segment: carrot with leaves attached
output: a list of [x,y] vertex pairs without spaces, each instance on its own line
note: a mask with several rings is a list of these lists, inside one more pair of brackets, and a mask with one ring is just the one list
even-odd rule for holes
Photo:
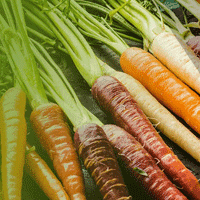
[[[68,118],[72,123],[76,132],[74,137],[75,143],[80,143],[86,154],[91,154],[90,148],[84,147],[86,145],[87,147],[87,142],[83,144],[83,141],[77,138],[83,138],[87,139],[88,143],[92,145],[93,152],[91,160],[87,162],[88,159],[79,151],[80,158],[83,158],[86,169],[88,169],[91,175],[94,179],[104,199],[132,199],[123,180],[123,178],[113,151],[111,146],[108,141],[104,133],[98,131],[103,124],[91,113],[81,104],[73,89],[65,77],[62,72],[43,47],[37,42],[33,41],[35,46],[32,47],[34,54],[41,66],[40,74],[45,85],[49,93],[53,98],[63,109]],[[93,130],[92,134],[90,134],[90,130]],[[95,172],[91,171],[91,167]],[[76,145],[78,151],[79,147]],[[102,158],[103,154],[105,156]]]
[[46,163],[36,152],[37,151],[32,150],[31,146],[28,144],[26,144],[26,151],[25,168],[26,172],[33,178],[43,191],[49,199],[54,200],[70,200],[69,196],[68,196],[59,180],[57,178],[51,170]]
[[23,175],[23,171],[25,156],[25,151],[26,139],[27,127],[25,118],[26,96],[24,92],[19,87],[15,86],[16,87],[11,88],[4,93],[0,100],[0,124],[1,144],[2,162],[1,166],[2,170],[2,179],[3,195],[4,199],[11,200],[20,200],[21,198],[22,179]]
[[43,146],[46,150],[52,160],[55,169],[57,174],[61,180],[67,193],[72,200],[75,199],[84,200],[86,199],[85,195],[83,178],[80,165],[68,126],[64,120],[64,115],[61,108],[57,105],[49,102],[45,93],[45,91],[41,81],[34,56],[30,46],[30,42],[27,35],[22,5],[20,0],[16,1],[10,1],[12,10],[7,5],[7,1],[4,1],[4,11],[6,15],[5,20],[1,14],[0,17],[0,28],[1,40],[10,64],[13,71],[18,81],[22,88],[26,93],[33,111],[31,115],[33,125],[36,131],[40,131],[41,132],[36,132]]
[[159,161],[159,166],[163,169],[166,174],[170,176],[173,181],[179,186],[183,188],[183,192],[193,199],[200,199],[200,185],[198,181],[194,175],[189,171],[177,157],[173,152],[164,142],[161,137],[150,122],[126,88],[119,82],[116,78],[108,76],[103,76],[97,79],[92,88],[92,92],[93,96],[97,101],[103,110],[111,116],[114,120],[116,124],[123,128],[137,139],[151,155],[154,158]]
[[167,26],[155,16],[143,7],[135,0],[130,0],[124,3],[124,0],[106,0],[110,5],[116,9],[111,11],[110,15],[112,15],[117,12],[118,12],[139,30],[142,34],[145,39],[146,45],[147,47],[153,54],[156,57],[179,78],[193,89],[199,93],[200,93],[200,72],[199,74],[200,66],[200,62],[195,54],[184,42],[181,38],[174,35],[171,29]]

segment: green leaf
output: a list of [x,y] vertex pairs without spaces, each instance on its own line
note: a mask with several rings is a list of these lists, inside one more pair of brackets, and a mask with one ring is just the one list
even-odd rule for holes
[[148,174],[146,172],[137,167],[133,168],[133,170],[137,172],[139,174],[143,176],[146,176],[147,178]]

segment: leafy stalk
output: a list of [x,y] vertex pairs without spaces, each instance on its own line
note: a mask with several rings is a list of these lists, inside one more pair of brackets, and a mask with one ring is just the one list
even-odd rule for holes
[[[151,43],[157,35],[158,34],[162,32],[162,31],[166,31],[171,32],[170,28],[167,26],[166,25],[164,26],[165,30],[162,28],[163,25],[158,18],[147,10],[135,0],[130,0],[130,2],[120,9],[119,8],[119,13],[139,30],[140,30],[143,35],[144,39],[145,38]],[[116,9],[117,9],[124,4],[125,0],[107,0],[108,3]]]
[[3,9],[6,14],[5,20],[1,14],[0,17],[0,38],[2,43],[8,59],[11,67],[22,88],[26,92],[32,106],[34,108],[44,103],[48,102],[39,74],[37,70],[37,66],[35,61],[34,56],[30,47],[29,39],[26,30],[25,22],[22,10],[21,0],[11,1],[9,2],[11,7],[3,1],[4,5]]
[[175,23],[174,28],[178,30],[180,35],[185,39],[187,39],[191,37],[193,37],[193,35],[189,29],[184,27],[184,26],[180,21],[176,15],[175,15],[173,11],[169,9],[163,4],[158,0],[155,0],[158,5],[168,14],[169,14],[172,19],[173,19],[174,23]]
[[[128,48],[128,45],[114,32],[109,28],[106,28],[104,25],[94,18],[84,9],[77,3],[73,0],[71,0],[70,9],[69,15],[68,16],[73,22],[75,24],[79,27],[81,32],[87,36],[102,42],[104,43],[112,49],[119,54],[120,54]],[[65,2],[58,7],[62,12],[63,12],[66,6]],[[57,0],[50,0],[54,5],[55,6],[61,3]]]
[[63,45],[66,49],[70,55],[76,66],[79,70],[82,75],[88,83],[91,86],[98,77],[102,75],[101,69],[94,53],[91,48],[82,35],[70,20],[60,12],[57,12],[50,3],[48,3],[48,7],[44,7],[40,4],[36,2],[36,8],[33,4],[26,2],[24,2],[24,6],[37,16],[42,16],[43,18],[42,20],[46,23]]
[[189,11],[200,21],[200,14],[199,12],[200,8],[200,4],[195,0],[175,0],[179,3]]
[[[115,26],[114,20],[115,22],[116,20],[117,25],[118,23],[120,27],[122,27],[123,30],[126,30],[131,32],[135,35],[137,35],[140,39],[141,37],[141,35],[139,31],[133,26],[124,19],[120,14],[116,13],[112,18],[112,22],[110,18],[110,24],[112,27]],[[92,2],[87,1],[83,0],[85,1],[77,1],[78,4],[85,8],[89,12],[90,10],[94,10],[101,13],[105,15],[105,16],[107,19],[111,10],[111,8],[109,7],[105,7],[102,5]]]

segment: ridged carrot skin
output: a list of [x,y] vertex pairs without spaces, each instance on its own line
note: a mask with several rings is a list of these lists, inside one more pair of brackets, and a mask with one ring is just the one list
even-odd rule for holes
[[33,110],[31,114],[31,121],[34,129],[42,145],[46,150],[52,160],[54,168],[55,169],[65,188],[65,189],[71,200],[84,200],[86,199],[85,195],[85,191],[83,177],[80,165],[74,144],[71,137],[70,131],[67,124],[64,120],[64,114],[61,108],[57,104],[49,103],[40,106]]
[[[36,152],[37,151],[32,151],[26,155],[25,169],[32,178],[33,178],[43,191],[50,200],[70,200],[69,196],[68,196],[59,180],[57,178],[51,170],[46,163]],[[30,149],[30,145],[27,144],[26,147],[27,152]]]
[[121,66],[124,72],[132,76],[145,86],[150,93],[154,96],[164,105],[171,110],[177,115],[183,119],[190,126],[197,132],[200,134],[200,97],[192,90],[181,81],[165,67],[151,54],[139,48],[128,48],[122,55],[120,59]]
[[200,199],[200,185],[198,181],[194,175],[189,171],[172,151],[164,142],[153,126],[143,112],[139,107],[137,103],[132,97],[128,91],[118,80],[113,77],[107,76],[103,76],[98,78],[93,85],[92,90],[93,97],[95,98],[101,107],[104,111],[111,115],[116,124],[123,128],[137,139],[144,147],[148,151],[152,157],[159,161],[159,166],[163,169],[166,174],[170,176],[173,181],[180,187],[182,187],[184,192],[190,197],[194,199]]
[[193,51],[182,41],[178,39],[175,35],[171,33],[164,32],[160,34],[153,40],[153,41],[151,45],[151,52],[152,50],[154,56],[171,71],[180,79],[186,84],[196,91],[200,94],[200,62],[199,60]]
[[[116,151],[118,156],[122,161],[124,165],[129,172],[134,177],[143,185],[144,189],[148,192],[152,199],[163,200],[167,199],[168,200],[178,200],[182,199],[186,200],[187,199],[175,186],[167,177],[161,169],[157,166],[155,161],[153,158],[142,146],[135,138],[123,129],[115,125],[104,125],[102,128],[106,134],[108,139]],[[141,175],[133,169],[138,168],[142,170],[147,173],[147,176]]]
[[102,195],[104,200],[131,200],[132,198],[128,193],[128,191],[122,177],[121,172],[119,167],[113,150],[111,145],[108,140],[102,128],[95,124],[87,124],[77,129],[75,133],[74,138],[75,144],[80,156],[83,160],[86,168],[89,172],[93,178],[99,189]]
[[158,101],[140,82],[131,76],[123,72],[116,72],[111,75],[116,78],[125,86],[139,106],[151,122],[153,124],[155,124],[157,129],[158,129],[166,136],[171,140],[178,145],[188,153],[199,162],[200,162],[200,141],[198,137],[196,136],[173,115],[168,109],[158,102]]
[[20,88],[13,87],[5,92],[5,94],[1,97],[0,102],[0,124],[1,142],[2,164],[1,162],[2,174],[2,179],[3,199],[8,200],[21,200],[21,192],[22,184],[23,170],[25,159],[25,151],[26,141],[27,127],[25,117],[26,97],[24,92]]

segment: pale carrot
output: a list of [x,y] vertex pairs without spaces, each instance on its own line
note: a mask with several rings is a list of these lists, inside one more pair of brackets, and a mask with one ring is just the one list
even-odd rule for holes
[[153,52],[154,56],[158,58],[163,64],[179,78],[185,83],[200,94],[200,62],[199,60],[193,51],[182,41],[178,39],[175,35],[171,33],[164,32],[160,34],[153,40],[153,41],[151,45],[151,51]]
[[122,55],[120,61],[123,71],[129,74],[142,83],[160,102],[171,110],[186,121],[192,128],[200,134],[200,97],[173,74],[157,60],[154,56],[147,52],[141,49],[137,48],[128,48]]

